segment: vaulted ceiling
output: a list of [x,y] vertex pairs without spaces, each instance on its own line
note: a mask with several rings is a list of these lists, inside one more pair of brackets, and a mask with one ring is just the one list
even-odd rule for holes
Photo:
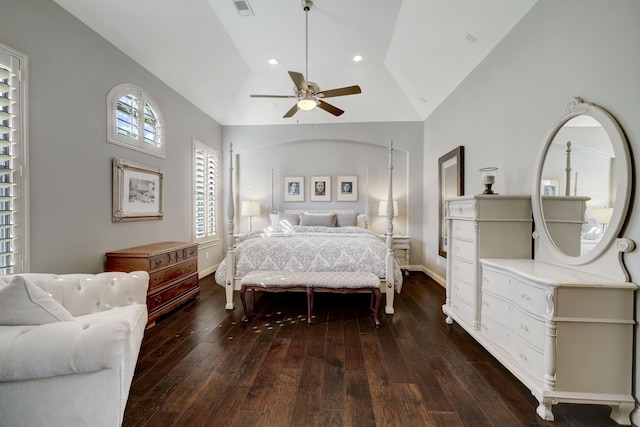
[[[222,125],[404,121],[422,121],[438,106],[535,4],[536,0],[315,0],[308,16],[308,80],[315,82],[324,90],[354,85],[361,86],[362,94],[331,98],[327,101],[346,112],[337,117],[317,108],[311,111],[299,111],[291,118],[281,117],[295,104],[295,99],[279,98],[249,98],[250,94],[293,95],[294,85],[287,71],[306,73],[305,13],[299,0],[240,0],[249,4],[252,14],[244,17],[238,12],[238,0],[53,0],[60,5]],[[351,60],[357,53],[364,59],[357,63]],[[280,61],[276,66],[266,62],[272,57]]]

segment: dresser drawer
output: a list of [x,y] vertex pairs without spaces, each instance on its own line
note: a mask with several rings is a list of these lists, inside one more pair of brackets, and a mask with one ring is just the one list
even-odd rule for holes
[[514,338],[512,341],[512,355],[520,366],[524,369],[534,378],[539,381],[542,381],[544,377],[544,358],[542,353],[528,345],[526,342],[519,338]]
[[510,279],[513,283],[511,300],[523,309],[535,314],[541,314],[545,312],[547,307],[544,288],[536,287],[527,284],[516,279]]
[[454,256],[465,260],[472,261],[476,260],[476,243],[472,241],[459,240],[454,237],[451,241],[451,248],[452,256]]
[[503,299],[483,291],[482,294],[482,305],[481,309],[482,317],[486,316],[490,317],[499,323],[507,325],[511,324],[513,321],[512,311],[513,311],[511,304]]
[[452,295],[450,302],[450,307],[457,316],[463,321],[469,324],[473,324],[477,321],[475,311],[470,304],[462,300],[454,295]]
[[186,297],[190,291],[198,289],[198,274],[196,273],[186,279],[166,288],[164,288],[157,292],[151,293],[147,296],[147,307],[150,314],[159,310],[164,306],[171,303],[176,299]]
[[452,295],[457,297],[461,299],[469,304],[473,301],[476,301],[476,287],[470,284],[457,279],[453,278],[451,282],[451,287]]
[[459,220],[452,220],[452,237],[472,241],[476,241],[477,227],[477,222],[473,221]]
[[511,353],[512,343],[512,331],[506,326],[489,317],[484,317],[483,315],[481,322],[481,333],[490,340],[507,351]]
[[192,259],[159,271],[157,271],[150,273],[149,290],[153,289],[177,278],[197,271],[197,259]]
[[472,219],[476,216],[473,201],[467,201],[452,201],[448,202],[448,216],[452,218],[467,218]]
[[466,260],[461,259],[456,257],[452,257],[451,264],[451,272],[454,277],[467,283],[471,284],[475,284],[477,281],[476,276],[477,272],[476,263]]
[[184,261],[187,257],[188,253],[187,248],[183,248],[150,257],[149,271],[153,271],[177,264]]
[[544,348],[545,326],[543,319],[537,319],[524,312],[520,311],[519,309],[515,309],[512,324],[513,330],[524,340],[541,352],[542,352]]
[[510,277],[484,268],[482,270],[482,289],[487,290],[495,294],[505,296],[510,299],[511,293],[511,288],[512,286]]

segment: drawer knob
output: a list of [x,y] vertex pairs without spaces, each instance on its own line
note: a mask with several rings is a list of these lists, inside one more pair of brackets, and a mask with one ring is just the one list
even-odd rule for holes
[[527,361],[528,359],[526,355],[527,354],[521,353],[520,352],[519,356],[521,359]]
[[489,307],[490,306],[488,302],[483,302],[483,304],[485,307]]
[[527,325],[525,324],[521,324],[520,326],[522,330],[527,331],[529,331],[529,329]]
[[529,295],[525,293],[521,293],[521,298],[525,300],[530,300],[530,296]]
[[161,264],[163,262],[159,259],[158,258],[155,262],[156,267],[157,266]]
[[458,208],[458,212],[461,216],[463,214],[463,210],[461,206],[459,206]]
[[162,297],[160,296],[156,296],[155,301],[156,303],[160,303],[162,301]]

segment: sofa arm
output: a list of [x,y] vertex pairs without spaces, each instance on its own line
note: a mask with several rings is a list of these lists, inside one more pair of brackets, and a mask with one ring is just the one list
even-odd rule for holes
[[130,328],[126,320],[112,319],[92,319],[85,321],[75,321],[59,322],[35,326],[0,326],[0,381],[14,381],[50,377],[61,375],[83,373],[113,368],[123,362],[125,343],[130,333]]

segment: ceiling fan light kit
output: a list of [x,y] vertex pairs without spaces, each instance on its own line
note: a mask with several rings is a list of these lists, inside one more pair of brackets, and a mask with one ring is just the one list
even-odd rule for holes
[[313,0],[301,0],[301,6],[305,12],[306,30],[306,77],[300,73],[292,71],[288,72],[295,85],[294,90],[294,95],[261,95],[251,94],[250,97],[261,98],[296,98],[296,103],[282,118],[292,117],[298,110],[309,111],[317,107],[326,111],[335,116],[340,116],[344,111],[322,100],[330,97],[334,97],[357,94],[361,94],[361,89],[357,85],[321,91],[319,86],[316,83],[308,81],[308,13],[313,4]]

